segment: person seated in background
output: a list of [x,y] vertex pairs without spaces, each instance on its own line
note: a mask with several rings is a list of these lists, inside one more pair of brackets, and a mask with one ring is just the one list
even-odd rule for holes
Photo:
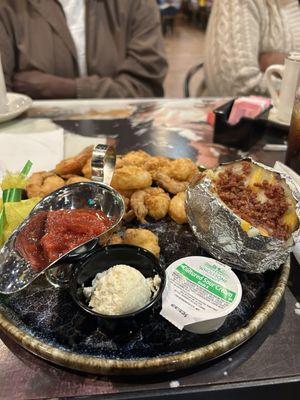
[[163,96],[163,82],[167,69],[160,24],[159,14],[155,0],[87,0],[1,0],[0,11],[0,51],[7,89],[26,94],[35,99],[66,98],[123,98]]
[[164,35],[167,33],[168,28],[169,28],[172,33],[174,30],[174,26],[175,18],[179,11],[181,7],[181,0],[157,0],[157,3],[159,7],[160,11],[162,26],[162,31]]
[[267,90],[264,72],[269,65],[276,64],[283,64],[285,58],[290,51],[300,51],[300,6],[298,0],[214,0],[212,10],[208,26],[204,58],[205,84],[204,94],[215,96],[231,96],[253,94],[266,94]]
[[180,10],[181,4],[181,0],[157,0],[157,2],[159,6],[161,14],[161,15],[170,16],[175,16],[178,12]]

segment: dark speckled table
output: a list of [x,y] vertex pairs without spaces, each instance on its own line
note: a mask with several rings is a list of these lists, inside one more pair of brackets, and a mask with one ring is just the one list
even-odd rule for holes
[[[284,297],[278,308],[262,329],[250,340],[238,349],[218,360],[191,370],[179,372],[175,374],[141,378],[98,377],[85,375],[54,366],[32,355],[1,333],[0,350],[0,399],[84,398],[95,397],[118,399],[142,399],[159,398],[182,399],[240,399],[247,400],[254,397],[268,399],[295,399],[299,398],[300,378],[300,314],[300,266],[293,262],[289,285]],[[90,101],[42,102],[35,103],[29,114],[30,118],[52,118],[68,131],[83,135],[106,137],[108,142],[115,144],[120,153],[135,148],[142,148],[152,153],[173,156],[189,156],[207,166],[213,166],[219,161],[237,158],[242,153],[217,145],[212,145],[212,128],[205,123],[209,110],[222,103],[222,99],[200,99],[192,100],[151,102]],[[268,134],[262,133],[261,140],[248,152],[258,159],[270,165],[275,161],[284,159],[284,152],[267,152],[263,150],[264,142],[279,143],[283,141],[283,136],[271,138],[272,127],[268,126]]]

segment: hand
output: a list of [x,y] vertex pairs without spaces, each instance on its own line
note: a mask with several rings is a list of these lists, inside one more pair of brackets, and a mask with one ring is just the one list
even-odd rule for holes
[[16,73],[13,78],[13,90],[17,92],[26,94],[34,99],[43,99],[66,98],[76,98],[76,87],[75,80],[66,78],[59,77],[54,75],[48,74],[35,70],[30,70],[32,71],[27,71]]
[[266,53],[261,53],[259,56],[259,63],[260,69],[263,73],[270,65],[277,64],[284,64],[284,61],[287,55],[286,53],[274,52],[264,52]]

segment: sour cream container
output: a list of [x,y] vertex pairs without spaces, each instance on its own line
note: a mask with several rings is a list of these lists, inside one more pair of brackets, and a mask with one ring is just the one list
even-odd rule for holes
[[228,315],[237,307],[240,302],[242,294],[242,288],[239,280],[231,268],[224,264],[211,258],[196,256],[192,256],[177,260],[170,265],[166,271],[166,286],[162,298],[162,309],[160,314],[179,329],[199,334],[206,334],[214,331],[220,328],[225,321]]

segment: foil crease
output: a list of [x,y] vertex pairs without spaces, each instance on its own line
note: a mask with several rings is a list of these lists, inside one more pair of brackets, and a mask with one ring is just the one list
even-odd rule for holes
[[[206,177],[192,182],[187,190],[186,207],[187,215],[190,226],[201,246],[213,256],[222,262],[236,269],[251,273],[260,273],[270,270],[276,270],[285,262],[293,248],[295,242],[299,237],[299,228],[286,242],[273,237],[266,237],[262,235],[257,231],[257,235],[251,237],[241,228],[241,219],[230,211],[228,207],[217,197],[211,191],[212,184],[210,178]],[[296,193],[292,190],[294,197],[299,199],[299,193]],[[280,173],[270,168],[266,168],[278,174],[285,179]],[[254,163],[265,168],[264,164]],[[299,207],[297,207],[297,213],[299,219]],[[248,158],[245,160],[254,162]]]

